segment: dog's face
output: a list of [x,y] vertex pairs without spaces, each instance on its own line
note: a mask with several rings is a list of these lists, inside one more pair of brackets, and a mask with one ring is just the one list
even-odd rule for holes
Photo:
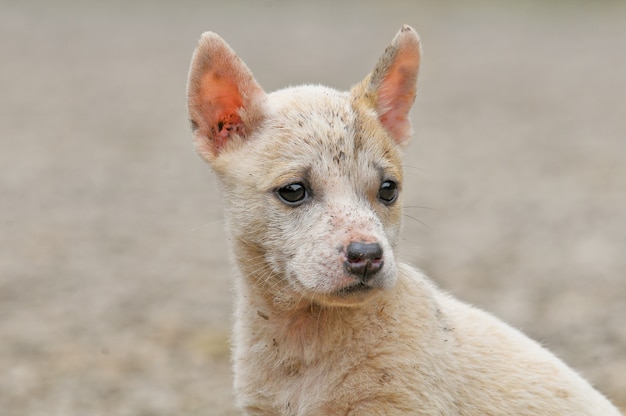
[[258,86],[245,66],[219,37],[207,33],[201,41],[192,64],[188,93],[190,113],[198,152],[209,162],[220,177],[226,202],[227,216],[236,257],[245,279],[260,288],[274,301],[290,304],[313,302],[323,305],[355,305],[394,285],[397,276],[393,250],[397,240],[401,221],[400,195],[402,188],[402,174],[399,148],[411,134],[408,112],[413,101],[420,54],[418,39],[414,31],[406,26],[396,37],[379,62],[374,72],[350,92],[340,92],[320,86],[308,86],[286,89],[267,95]]
[[[402,175],[397,148],[378,125],[374,116],[355,109],[350,95],[319,87],[306,87],[282,91],[269,96],[267,117],[250,142],[217,163],[224,184],[230,228],[239,247],[253,248],[253,255],[245,251],[237,256],[239,262],[248,262],[249,274],[263,266],[266,270],[258,276],[271,286],[283,285],[299,299],[303,297],[325,303],[353,303],[363,299],[376,290],[390,287],[395,281],[395,263],[392,248],[397,238],[400,222],[400,205],[398,200],[402,182]],[[276,276],[280,276],[281,282],[275,283]]]

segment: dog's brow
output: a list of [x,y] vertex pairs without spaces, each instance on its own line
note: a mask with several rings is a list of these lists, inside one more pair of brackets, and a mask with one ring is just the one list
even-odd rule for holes
[[290,183],[298,182],[302,182],[306,185],[310,184],[311,180],[311,167],[307,165],[307,167],[284,171],[278,174],[272,182],[272,190]]
[[398,182],[399,178],[395,169],[386,168],[385,166],[378,161],[374,161],[372,164],[375,170],[377,171],[380,182],[391,179]]
[[386,178],[386,171],[378,162],[374,162],[374,166],[376,170],[378,173],[379,179],[381,182],[385,180]]

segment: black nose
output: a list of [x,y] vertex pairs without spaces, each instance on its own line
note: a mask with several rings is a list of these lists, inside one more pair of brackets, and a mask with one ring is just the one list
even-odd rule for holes
[[382,249],[378,243],[368,243],[352,242],[347,246],[346,253],[347,260],[344,263],[346,270],[357,277],[364,283],[368,281],[370,277],[379,271],[383,265],[382,256],[383,254]]

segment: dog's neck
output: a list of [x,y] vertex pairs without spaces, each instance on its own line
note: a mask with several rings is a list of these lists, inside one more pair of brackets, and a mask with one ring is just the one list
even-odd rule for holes
[[382,312],[384,308],[381,296],[377,299],[370,299],[367,304],[354,307],[323,306],[303,299],[298,301],[293,299],[277,300],[268,296],[263,290],[244,281],[240,281],[237,289],[235,313],[238,319],[236,325],[240,326],[238,333],[246,338],[251,345],[262,344],[275,345],[279,350],[281,356],[296,360],[303,365],[311,365],[335,353],[338,346],[345,343],[346,338],[362,338],[361,331],[371,331],[372,325],[377,319],[376,314],[371,312],[377,308]]

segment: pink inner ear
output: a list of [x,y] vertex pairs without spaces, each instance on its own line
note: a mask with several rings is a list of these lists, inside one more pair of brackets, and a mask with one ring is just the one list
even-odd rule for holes
[[210,71],[201,77],[199,97],[204,115],[204,118],[208,123],[206,134],[214,141],[214,149],[217,153],[227,141],[231,133],[243,134],[243,124],[239,112],[243,104],[243,100],[238,88],[231,80],[223,78],[218,72]]
[[[414,94],[409,94],[405,93],[401,85],[393,85],[388,89],[386,88],[380,91],[378,106],[379,120],[396,141],[402,141],[407,138],[412,134],[412,130],[409,118],[409,112],[414,100]],[[392,84],[398,80],[386,80],[387,82]]]
[[414,100],[416,92],[416,83],[417,73],[419,66],[419,51],[407,50],[400,52],[396,57],[393,63],[378,89],[378,100],[377,109],[379,116],[379,120],[396,141],[401,142],[408,138],[412,133],[412,129],[409,117],[409,112]]

